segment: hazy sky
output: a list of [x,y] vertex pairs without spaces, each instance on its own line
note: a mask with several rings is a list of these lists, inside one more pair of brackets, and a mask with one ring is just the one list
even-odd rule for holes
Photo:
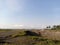
[[60,24],[60,19],[59,21],[60,17],[60,0],[0,0],[0,28],[40,28],[44,27],[48,25]]

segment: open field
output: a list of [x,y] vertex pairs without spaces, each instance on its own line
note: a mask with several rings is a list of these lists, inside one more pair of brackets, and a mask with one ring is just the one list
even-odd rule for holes
[[40,30],[32,30],[18,29],[13,30],[15,29],[0,29],[0,45],[60,45],[60,31],[52,30],[42,30],[44,31]]

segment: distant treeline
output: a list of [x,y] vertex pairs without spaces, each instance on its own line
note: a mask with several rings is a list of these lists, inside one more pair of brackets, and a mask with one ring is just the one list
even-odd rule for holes
[[51,27],[52,26],[47,26],[46,29],[56,30],[60,30],[60,25],[54,25]]

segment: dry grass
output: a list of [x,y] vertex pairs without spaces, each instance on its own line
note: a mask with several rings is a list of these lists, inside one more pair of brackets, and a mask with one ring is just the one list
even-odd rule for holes
[[[5,43],[0,43],[0,45],[60,45],[60,31],[56,31],[56,30],[44,30],[44,31],[41,31],[41,30],[31,30],[32,32],[35,32],[36,34],[39,34],[40,33],[42,36],[27,36],[27,35],[25,35],[26,33],[25,31],[28,31],[23,29],[23,30],[21,29],[21,30],[9,30],[9,31],[6,30],[6,31],[5,30],[2,30],[0,31],[0,37],[4,37],[4,39],[3,40]],[[1,40],[0,41],[1,42]],[[25,35],[25,36],[24,35]],[[4,40],[5,40],[5,41]]]

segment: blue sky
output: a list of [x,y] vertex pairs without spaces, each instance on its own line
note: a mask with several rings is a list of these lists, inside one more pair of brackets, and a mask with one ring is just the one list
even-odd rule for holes
[[60,0],[0,0],[0,28],[44,28],[46,26],[51,25],[55,25],[60,24],[60,20],[59,22],[60,16]]

